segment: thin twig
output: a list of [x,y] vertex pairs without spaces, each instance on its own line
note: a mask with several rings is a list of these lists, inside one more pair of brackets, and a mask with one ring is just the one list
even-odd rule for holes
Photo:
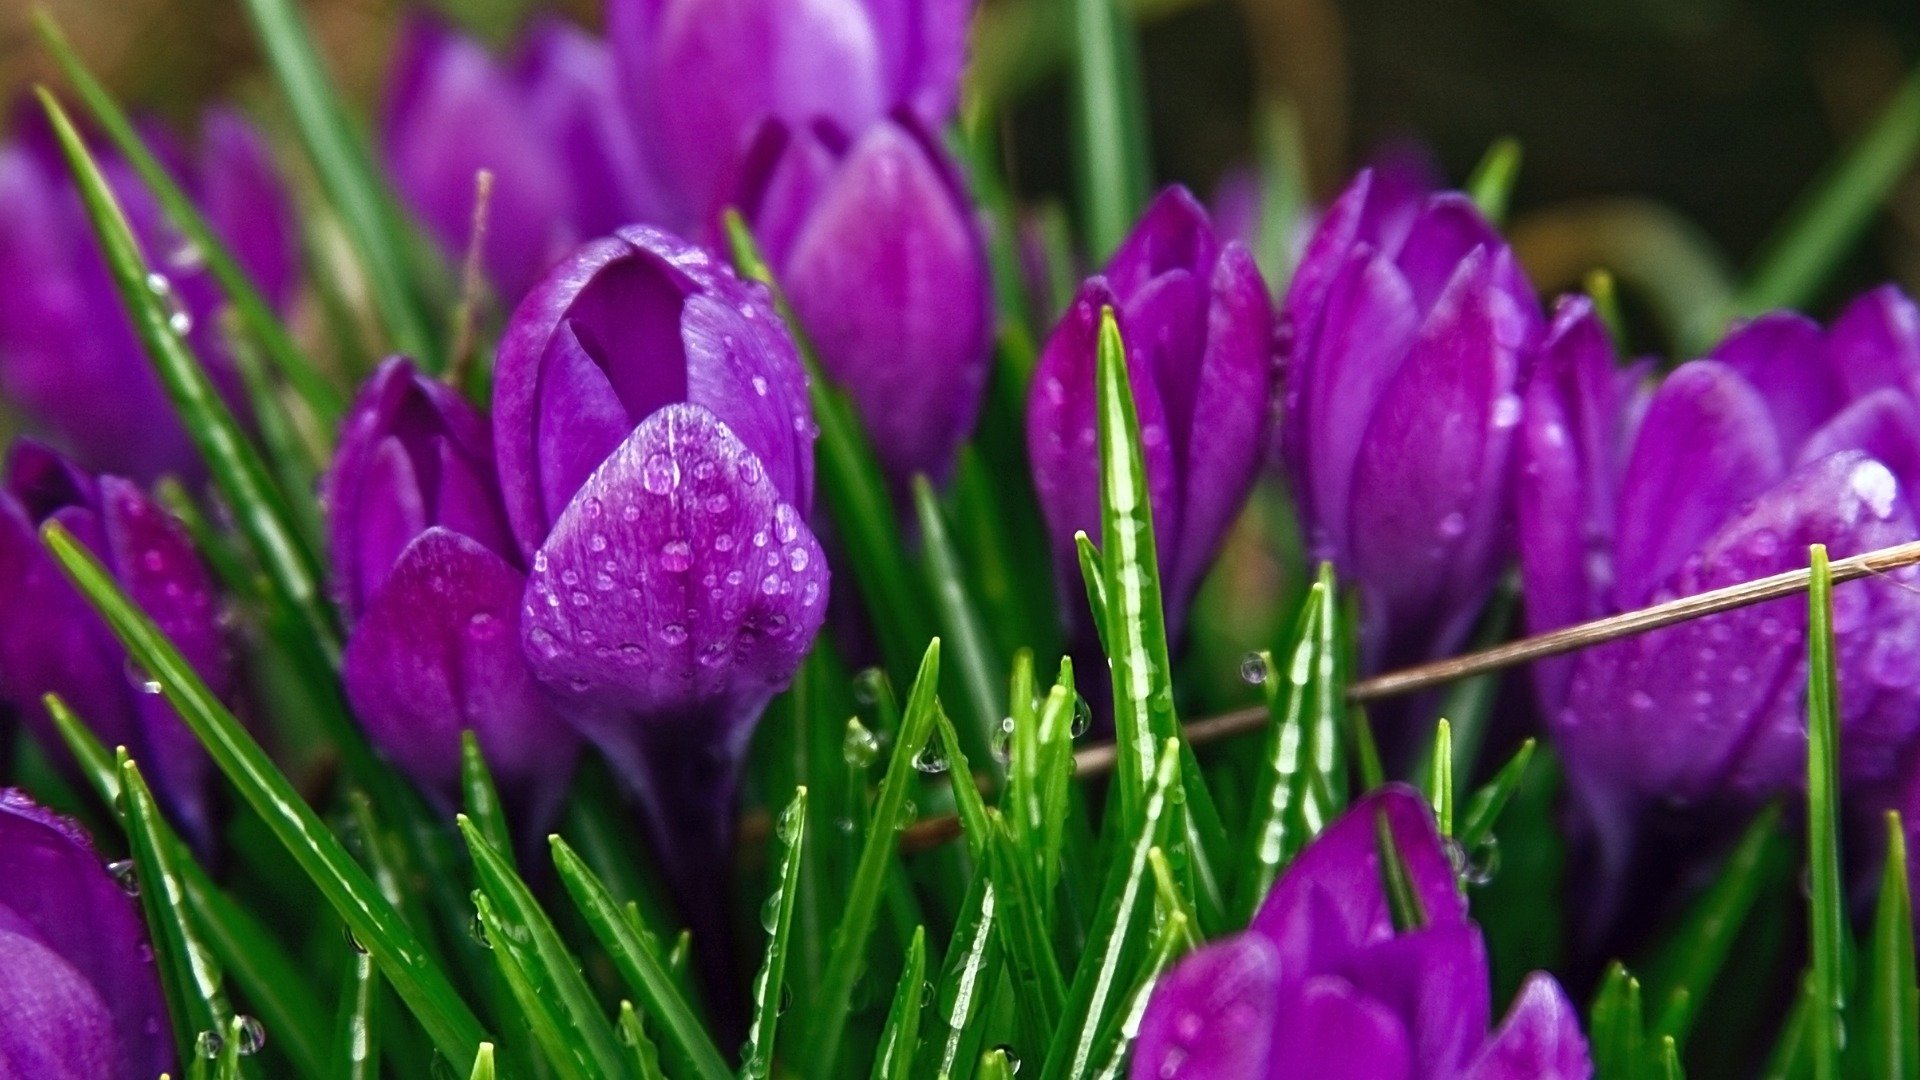
[[485,285],[482,270],[485,239],[488,231],[494,175],[489,169],[481,168],[475,174],[473,207],[467,246],[463,257],[460,295],[453,316],[451,356],[446,375],[446,382],[457,389],[463,387],[471,367],[475,350],[475,322]]

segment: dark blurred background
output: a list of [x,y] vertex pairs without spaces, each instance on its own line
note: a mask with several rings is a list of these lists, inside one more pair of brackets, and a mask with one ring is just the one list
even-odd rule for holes
[[[1735,276],[1796,197],[1885,101],[1920,55],[1920,6],[1909,0],[1130,0],[1139,20],[1159,174],[1208,192],[1223,171],[1253,159],[1260,103],[1284,98],[1297,108],[1313,192],[1324,197],[1369,148],[1388,138],[1414,134],[1427,141],[1450,177],[1463,178],[1493,139],[1511,134],[1525,148],[1512,223],[1524,255],[1544,288],[1565,287],[1589,267],[1646,261],[1664,267],[1673,251]],[[126,100],[181,118],[210,96],[227,95],[270,109],[246,21],[235,0],[49,0],[47,5]],[[1067,191],[1066,92],[1056,0],[985,0],[978,38],[981,82],[994,97],[1016,103],[1009,128],[1019,187],[1030,195]],[[361,101],[376,102],[401,0],[315,0],[307,5],[341,80]],[[1920,183],[1909,182],[1823,300],[1887,275],[1920,286]],[[0,82],[20,88],[47,70],[28,29],[29,0],[0,0]],[[492,37],[506,38],[528,7],[526,0],[439,0],[442,9]],[[598,0],[556,0],[589,26],[597,21]]]

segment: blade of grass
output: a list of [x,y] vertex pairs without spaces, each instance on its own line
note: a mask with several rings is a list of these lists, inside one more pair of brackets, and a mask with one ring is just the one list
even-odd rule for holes
[[549,837],[556,873],[587,925],[605,949],[628,989],[634,994],[649,1017],[659,1024],[666,1051],[676,1058],[676,1073],[704,1080],[729,1080],[732,1074],[664,960],[643,935],[636,921],[629,919],[605,884],[568,844],[557,835]]
[[743,1048],[741,1076],[746,1080],[765,1080],[772,1072],[776,1036],[786,990],[785,970],[796,899],[798,895],[800,859],[807,840],[807,789],[801,786],[779,818],[776,832],[784,847],[774,890],[765,902],[774,914],[764,961],[753,983],[754,1010],[747,1042]]
[[477,882],[506,929],[505,937],[489,936],[495,955],[509,954],[525,977],[532,992],[560,1026],[560,1044],[544,1044],[550,1064],[584,1078],[623,1076],[625,1068],[608,1017],[602,1012],[581,971],[578,959],[573,957],[536,898],[511,865],[464,813],[455,819],[473,862]]
[[520,929],[499,914],[487,894],[479,889],[471,895],[475,910],[474,932],[489,950],[497,970],[518,1010],[513,1020],[524,1025],[541,1052],[542,1059],[552,1072],[565,1080],[589,1080],[598,1074],[583,1070],[569,1044],[571,1035],[556,1003],[543,996],[525,965],[528,958],[523,949],[502,946],[513,941]]
[[1438,720],[1431,754],[1427,785],[1429,797],[1442,837],[1451,837],[1454,832],[1453,744],[1451,723],[1443,717]]
[[1147,200],[1150,183],[1144,108],[1130,23],[1113,0],[1070,0],[1075,58],[1073,108],[1078,187],[1086,247],[1096,262],[1103,261],[1124,239]]
[[631,1050],[633,1071],[638,1080],[667,1080],[660,1064],[658,1050],[630,1000],[622,1000],[616,1027],[619,1040]]
[[461,731],[461,782],[464,812],[508,866],[518,870],[510,833],[499,798],[496,785],[474,732],[469,729]]
[[1511,758],[1487,784],[1474,793],[1467,802],[1458,838],[1462,847],[1470,853],[1493,835],[1494,826],[1524,779],[1537,747],[1537,740],[1530,738],[1525,740]]
[[1015,986],[1022,992],[1021,1023],[1032,1025],[1042,1040],[1055,1029],[1065,1005],[1066,987],[1052,944],[1047,920],[1024,857],[996,811],[988,810],[986,826],[990,843],[985,867],[997,885],[1001,903],[1001,917],[998,921],[1003,955],[1007,958]]
[[1622,964],[1616,962],[1610,965],[1591,1006],[1589,1029],[1595,1080],[1637,1080],[1648,1051],[1640,984]]
[[1076,532],[1074,537],[1080,570],[1089,605],[1089,610],[1103,651],[1110,651],[1108,636],[1109,609],[1104,558],[1085,532]]
[[988,1051],[981,1057],[979,1067],[975,1075],[980,1080],[1012,1080],[1018,1067],[1016,1062],[1010,1060],[1007,1051],[1004,1047],[998,1047]]
[[1465,190],[1486,219],[1496,226],[1505,222],[1513,188],[1522,162],[1522,147],[1516,138],[1504,137],[1495,141],[1488,149],[1466,183]]
[[269,65],[293,114],[294,126],[341,225],[356,252],[374,303],[397,351],[415,356],[432,371],[439,369],[439,357],[426,316],[408,282],[410,263],[405,248],[411,234],[331,82],[304,20],[291,0],[244,0]]
[[1130,1005],[1120,1019],[1119,1030],[1110,1040],[1113,1050],[1106,1064],[1096,1076],[1096,1080],[1115,1080],[1122,1075],[1134,1042],[1137,1038],[1153,989],[1161,975],[1174,959],[1195,946],[1197,931],[1185,915],[1175,913],[1164,921],[1158,931],[1142,976],[1130,997]]
[[472,1069],[469,1075],[470,1080],[495,1080],[495,1049],[492,1043],[482,1042],[476,1052]]
[[217,699],[163,633],[123,593],[93,555],[56,521],[43,527],[43,540],[74,584],[104,618],[136,663],[159,682],[169,701],[240,794],[267,825],[377,961],[390,984],[413,1011],[443,1053],[460,1061],[470,1057],[483,1036],[480,1024],[420,940],[255,741]]
[[332,1063],[327,1075],[345,1080],[378,1080],[380,1061],[378,1037],[378,1008],[380,985],[378,970],[370,955],[356,952],[351,962],[348,977],[343,986],[335,1028]]
[[963,1062],[971,1062],[986,1033],[980,1019],[988,1011],[984,1006],[1000,975],[995,924],[997,917],[997,895],[987,874],[975,874],[970,882],[957,917],[935,999],[946,1032],[932,1073],[939,1080],[946,1080],[960,1071]]
[[1809,593],[1807,721],[1808,731],[1806,820],[1810,898],[1811,980],[1818,1007],[1810,1032],[1815,1075],[1821,1080],[1838,1080],[1840,1049],[1845,1045],[1846,973],[1846,912],[1840,872],[1837,757],[1839,752],[1838,711],[1839,707],[1832,612],[1832,582],[1826,548],[1817,544],[1811,547],[1812,576]]
[[914,477],[913,493],[930,590],[943,632],[943,639],[952,649],[961,701],[966,704],[968,742],[977,759],[982,760],[997,788],[1005,783],[1005,764],[992,752],[1007,706],[999,672],[1003,669],[968,587],[966,572],[950,540],[944,516],[930,482],[923,476]]
[[1920,1077],[1920,989],[1916,989],[1916,957],[1906,838],[1899,813],[1890,811],[1886,815],[1886,855],[1873,931],[1873,971],[1868,993],[1866,1033],[1860,1043],[1868,1062],[1861,1074],[1890,1079]]
[[925,986],[926,946],[924,925],[915,928],[909,946],[901,975],[882,1030],[870,1080],[911,1080],[920,1039],[919,1033]]
[[908,792],[916,774],[913,762],[927,744],[940,713],[936,695],[940,669],[941,643],[937,638],[930,642],[911,690],[901,725],[874,807],[873,826],[864,843],[850,883],[844,913],[833,934],[829,959],[813,1014],[814,1029],[803,1059],[810,1064],[810,1076],[836,1076],[835,1065],[852,1007],[852,994],[863,964],[889,862],[897,857],[896,823],[906,824]]

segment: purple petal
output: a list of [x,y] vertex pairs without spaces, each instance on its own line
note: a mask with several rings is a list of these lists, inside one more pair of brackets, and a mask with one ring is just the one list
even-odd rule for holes
[[503,792],[530,804],[529,815],[538,821],[555,805],[572,766],[576,736],[551,710],[533,681],[520,645],[520,614],[525,578],[494,552],[470,538],[436,526],[411,541],[351,632],[345,654],[343,677],[355,713],[378,747],[413,779],[452,806],[459,804],[460,731],[472,729]]
[[[1368,199],[1373,186],[1373,173],[1363,169],[1325,210],[1304,247],[1282,307],[1283,320],[1291,335],[1295,357],[1310,357],[1316,352],[1316,341],[1335,279],[1345,273],[1355,254],[1353,247],[1361,241]],[[1290,408],[1296,384],[1290,382]]]
[[1616,601],[1623,607],[1640,606],[1657,583],[1669,577],[1737,508],[1777,481],[1784,473],[1783,448],[1764,400],[1751,384],[1725,364],[1697,360],[1683,365],[1667,378],[1650,402],[1623,477],[1615,545]]
[[1849,397],[1859,397],[1877,389],[1895,389],[1910,397],[1920,395],[1920,308],[1897,286],[1888,284],[1868,292],[1852,302],[1831,326],[1826,340],[1826,364],[1837,374]]
[[1273,1041],[1276,1051],[1265,1077],[1272,1079],[1302,1077],[1330,1080],[1410,1080],[1426,1074],[1416,1072],[1414,1053],[1404,1023],[1383,1004],[1365,996],[1337,977],[1321,976],[1312,979],[1286,1003]]
[[1272,945],[1257,935],[1243,934],[1204,948],[1183,959],[1159,979],[1142,1019],[1132,1053],[1130,1076],[1135,1080],[1267,1080],[1281,1000],[1279,957]]
[[256,131],[236,113],[218,107],[208,112],[202,126],[201,201],[215,231],[233,250],[250,279],[275,306],[284,307],[292,301],[298,282],[302,246],[289,200],[268,149]]
[[948,475],[956,448],[971,431],[985,386],[992,329],[992,303],[986,252],[969,201],[950,179],[934,142],[899,124],[885,122],[868,130],[844,161],[795,241],[785,268],[784,283],[827,371],[852,394],[889,475],[902,492],[913,473],[924,473],[938,481]]
[[1122,304],[1131,304],[1137,294],[1157,277],[1180,269],[1197,276],[1207,273],[1219,257],[1219,245],[1205,209],[1186,188],[1176,185],[1161,191],[1108,262],[1105,275]]
[[1808,318],[1791,312],[1776,312],[1762,316],[1731,332],[1712,352],[1711,359],[1719,361],[1746,379],[1759,393],[1771,412],[1783,451],[1789,456],[1813,430],[1831,416],[1842,405],[1842,389],[1837,372],[1822,361],[1823,337],[1819,326]]
[[1484,250],[1490,255],[1506,246],[1495,229],[1487,222],[1470,199],[1459,192],[1443,192],[1429,197],[1411,222],[1402,246],[1391,254],[1412,288],[1417,308],[1424,311],[1435,305],[1453,280],[1458,266],[1475,250]]
[[911,106],[922,119],[936,126],[944,124],[957,109],[960,84],[967,57],[967,45],[974,0],[863,0],[879,39],[892,104]]
[[[0,969],[26,958],[20,940],[30,941],[62,962],[36,971],[49,977],[44,999],[37,978],[30,989],[6,980],[0,999],[25,990],[48,1008],[71,1006],[80,1031],[97,1030],[103,1019],[112,1041],[96,1051],[113,1068],[79,1075],[154,1076],[173,1068],[174,1057],[163,997],[145,929],[134,902],[107,872],[79,826],[40,807],[17,790],[0,791],[0,942]],[[0,1063],[30,1063],[25,1046],[0,1043]],[[10,1041],[18,1013],[9,1007],[4,1028]],[[66,1061],[77,1066],[92,1059],[84,1050]]]
[[1556,981],[1544,973],[1535,973],[1526,981],[1503,1022],[1464,1075],[1464,1080],[1588,1080],[1593,1071],[1587,1042],[1581,1030],[1578,1014]]
[[744,166],[739,205],[768,261],[775,266],[785,266],[800,235],[840,166],[834,152],[813,128],[768,122],[757,137]]
[[1852,402],[1811,435],[1801,448],[1796,464],[1804,464],[1842,450],[1855,449],[1863,451],[1888,467],[1901,482],[1902,490],[1910,492],[1920,490],[1920,412],[1913,399],[1892,387],[1872,391]]
[[133,1074],[125,1061],[107,1004],[84,977],[53,951],[35,939],[6,929],[7,911],[0,906],[0,1017],[0,1075],[41,1080],[80,1080]]
[[627,223],[655,217],[660,199],[617,84],[611,52],[604,43],[555,16],[536,17],[514,62],[514,75],[539,132],[544,133],[570,181],[572,225],[580,236],[602,236]]

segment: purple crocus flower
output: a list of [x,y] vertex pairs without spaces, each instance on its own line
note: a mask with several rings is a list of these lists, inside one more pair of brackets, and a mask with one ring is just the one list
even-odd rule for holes
[[741,203],[829,375],[851,393],[896,490],[903,493],[915,472],[942,481],[951,469],[955,450],[970,432],[984,392],[992,339],[992,295],[985,243],[961,178],[935,136],[909,114],[869,126],[855,141],[825,121],[801,129],[771,124],[756,147]]
[[0,789],[0,1075],[45,1080],[86,1080],[99,1077],[155,1077],[174,1070],[176,1058],[154,954],[136,903],[103,865],[86,833],[75,823],[40,806],[19,789]]
[[41,701],[45,693],[58,693],[107,746],[123,745],[142,763],[164,809],[184,834],[202,847],[212,841],[211,764],[201,746],[152,682],[132,665],[111,631],[67,580],[42,545],[37,531],[46,521],[58,521],[99,558],[125,591],[153,618],[217,695],[229,697],[234,682],[214,586],[183,528],[132,482],[113,476],[93,477],[42,445],[23,440],[14,444],[0,488],[0,693],[56,758],[67,761],[67,751]]
[[[1488,1034],[1490,989],[1486,951],[1428,808],[1414,791],[1395,784],[1359,801],[1305,848],[1274,886],[1246,932],[1202,949],[1162,976],[1144,1015],[1130,1070],[1134,1080],[1288,1080],[1309,1077],[1363,1077],[1380,1080],[1585,1080],[1593,1070],[1574,1008],[1552,976],[1536,972],[1524,985],[1497,1029]],[[1380,836],[1390,834],[1422,918],[1416,927],[1397,929],[1383,882]]]
[[1284,303],[1283,316],[1291,337],[1282,442],[1299,514],[1312,556],[1333,561],[1343,577],[1359,586],[1363,605],[1363,666],[1370,669],[1442,655],[1463,643],[1511,551],[1507,514],[1511,449],[1520,411],[1521,364],[1542,330],[1538,304],[1510,250],[1464,195],[1445,191],[1412,201],[1364,170],[1325,214],[1308,243]]
[[[1835,559],[1916,538],[1909,493],[1920,477],[1920,309],[1890,286],[1856,300],[1829,331],[1791,312],[1766,315],[1734,330],[1707,358],[1683,364],[1646,398],[1615,369],[1607,339],[1585,300],[1563,302],[1527,393],[1519,511],[1529,628],[1540,631],[1805,566],[1810,543],[1825,543]],[[1634,820],[1650,808],[1745,807],[1798,785],[1804,772],[1805,602],[1788,598],[1600,646],[1541,666],[1536,679],[1549,726],[1609,860],[1624,859]],[[1920,728],[1920,602],[1909,570],[1848,585],[1834,593],[1842,712],[1841,769],[1850,791],[1867,792],[1887,786]]]
[[524,566],[508,527],[496,477],[491,433],[484,417],[448,387],[419,375],[406,359],[394,358],[378,369],[347,416],[325,488],[331,553],[340,604],[351,625],[343,665],[348,700],[376,745],[446,806],[458,805],[461,729],[473,729],[497,782],[536,833],[555,810],[573,763],[576,739],[538,690],[520,647],[520,606],[525,583]]
[[765,704],[790,680],[824,617],[828,575],[824,557],[806,523],[812,496],[812,426],[804,369],[765,288],[742,281],[708,252],[653,229],[631,228],[583,248],[530,293],[509,324],[500,352],[495,387],[495,433],[509,520],[530,563],[522,636],[534,672],[577,728],[600,747],[641,797],[665,867],[681,887],[688,914],[711,925],[723,908],[719,890],[732,835],[731,807],[747,739]]
[[[197,475],[199,461],[133,331],[62,157],[42,119],[28,118],[20,136],[0,150],[0,270],[11,284],[0,307],[0,392],[21,411],[28,427],[88,467],[146,482],[164,474]],[[291,302],[299,266],[299,236],[264,142],[237,114],[215,110],[205,116],[197,159],[181,151],[163,132],[148,131],[149,143],[193,197],[267,298],[283,306]],[[103,145],[93,149],[156,274],[154,285],[171,293],[189,340],[231,401],[239,387],[216,314],[225,301],[196,248],[184,241],[128,164]]]
[[691,230],[709,221],[739,184],[747,151],[765,121],[774,120],[800,125],[826,119],[841,131],[859,132],[901,107],[938,128],[956,109],[972,2],[965,0],[614,0],[608,6],[609,33],[624,90],[665,197],[666,223]]
[[384,124],[386,154],[407,203],[455,258],[466,250],[472,226],[476,174],[484,168],[494,175],[482,256],[487,275],[510,307],[578,243],[651,215],[655,202],[634,130],[619,100],[610,53],[604,43],[558,18],[533,22],[510,59],[498,61],[477,41],[452,31],[432,16],[415,15],[404,32],[391,80]]
[[1037,493],[1047,520],[1062,581],[1079,581],[1074,532],[1099,535],[1100,509],[1095,371],[1102,310],[1113,307],[1127,348],[1128,369],[1140,424],[1169,624],[1177,628],[1216,550],[1244,503],[1263,457],[1274,382],[1274,319],[1265,284],[1244,244],[1218,241],[1203,207],[1183,188],[1162,192],[1100,275],[1088,280],[1042,350],[1028,407],[1027,434]]

